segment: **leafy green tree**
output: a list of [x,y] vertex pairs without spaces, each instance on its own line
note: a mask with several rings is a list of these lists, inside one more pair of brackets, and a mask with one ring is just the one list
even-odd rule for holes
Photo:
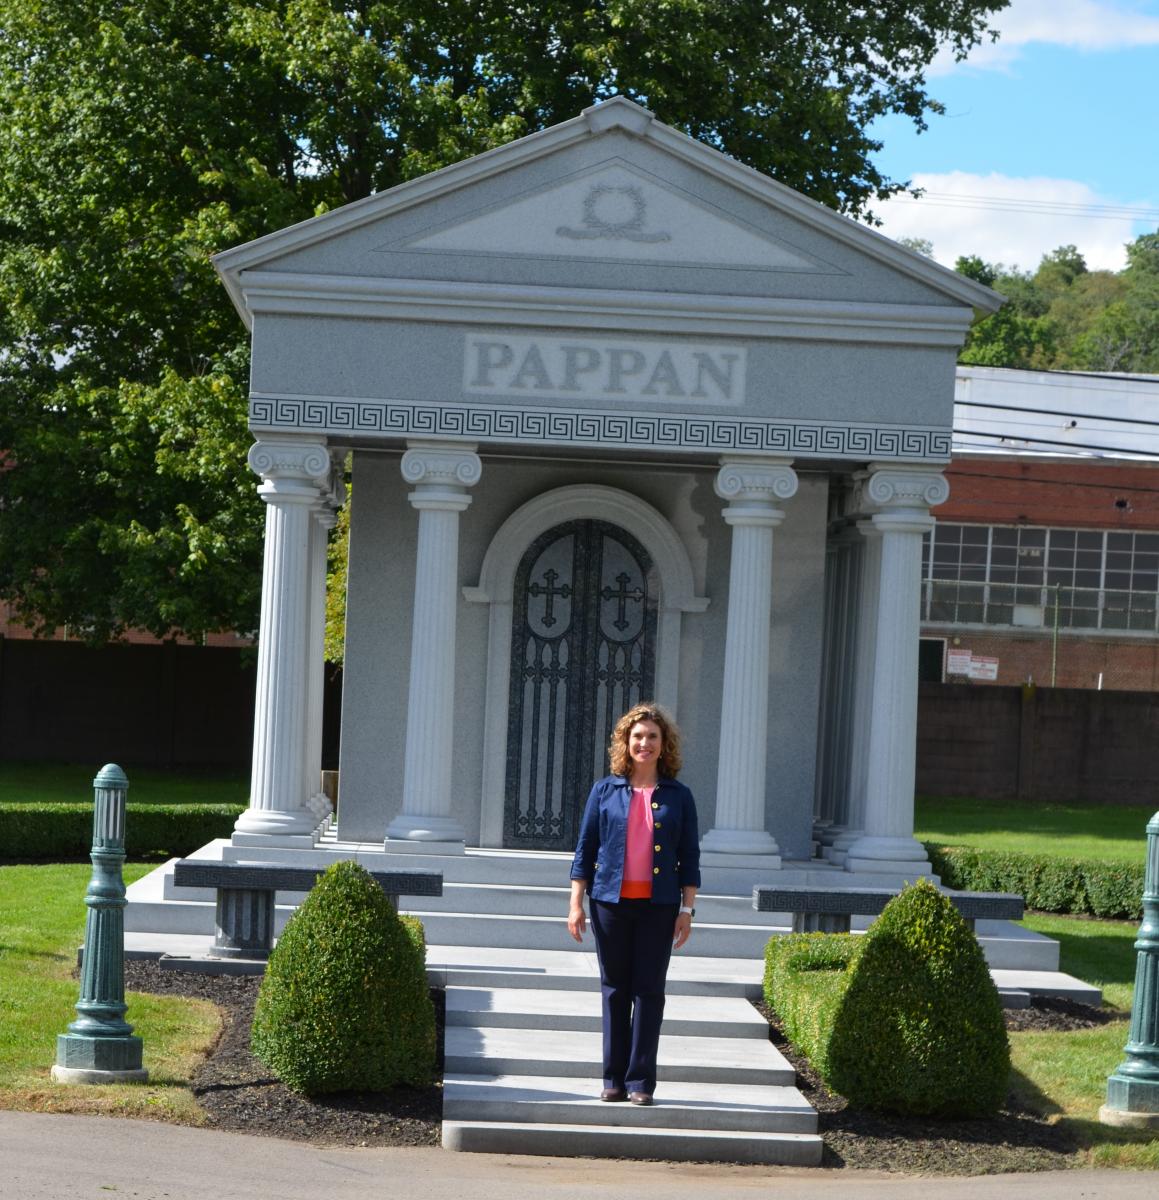
[[757,0],[259,0],[0,0],[0,504],[0,595],[35,625],[82,625],[96,641],[138,625],[159,634],[254,628],[260,569],[261,507],[244,464],[247,340],[210,267],[212,253],[573,116],[584,106],[617,92],[641,101],[668,122],[837,210],[860,215],[900,186],[875,167],[872,122],[884,114],[903,114],[920,126],[942,107],[927,91],[925,70],[939,49],[964,58],[1008,0],[943,0],[850,7],[817,0],[786,4]]
[[954,269],[1002,293],[1008,302],[996,313],[977,321],[969,332],[959,360],[962,364],[1034,369],[1142,372],[1159,371],[1159,234],[1145,234],[1127,246],[1128,265],[1122,272],[1091,271],[1074,245],[1062,246],[1044,256],[1034,274],[968,256],[959,259]]

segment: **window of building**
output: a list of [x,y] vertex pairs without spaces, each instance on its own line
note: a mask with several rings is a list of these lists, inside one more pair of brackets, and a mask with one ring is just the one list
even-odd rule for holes
[[1157,625],[1157,595],[1159,591],[1159,533],[974,525],[939,522],[923,543],[923,618],[932,623],[1052,627],[1057,619],[1059,627],[1155,633]]

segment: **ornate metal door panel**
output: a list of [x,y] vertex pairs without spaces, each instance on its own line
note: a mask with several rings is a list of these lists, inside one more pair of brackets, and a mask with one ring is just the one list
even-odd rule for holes
[[574,847],[582,806],[592,781],[607,773],[606,746],[615,719],[631,705],[652,695],[658,586],[651,560],[637,540],[618,526],[598,521],[570,521],[545,532],[527,549],[515,577],[504,827],[504,845],[521,848],[569,850]]

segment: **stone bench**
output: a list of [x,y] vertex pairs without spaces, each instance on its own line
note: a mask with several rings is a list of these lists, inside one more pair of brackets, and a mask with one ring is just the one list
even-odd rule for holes
[[[787,885],[758,885],[753,888],[753,908],[761,912],[790,912],[793,919],[792,932],[849,932],[852,916],[877,916],[899,890],[852,887],[818,887]],[[972,930],[977,919],[1020,920],[1024,912],[1023,896],[1008,893],[944,892]]]
[[[324,870],[253,862],[221,862],[183,859],[174,864],[173,882],[178,886],[216,889],[216,935],[210,955],[225,958],[267,959],[273,946],[275,895],[278,891],[306,892],[312,888]],[[442,872],[423,870],[388,870],[368,872],[395,906],[399,895],[441,896],[443,891]]]

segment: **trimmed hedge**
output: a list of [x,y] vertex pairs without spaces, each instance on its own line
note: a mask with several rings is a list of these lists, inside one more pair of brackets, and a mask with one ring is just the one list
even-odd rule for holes
[[849,934],[811,933],[772,937],[766,947],[763,991],[766,1004],[777,1013],[789,1039],[810,1061],[823,1078],[828,1078],[828,1049],[835,1015],[848,981],[848,968],[858,951],[859,937]]
[[[89,801],[39,807],[31,804],[0,803],[0,858],[26,861],[50,861],[88,856],[92,846],[93,804]],[[231,836],[236,819],[244,810],[244,804],[135,804],[129,801],[126,812],[126,851],[129,856],[160,855],[185,856],[213,839]]]
[[311,1095],[340,1091],[383,1091],[400,1084],[424,1087],[434,1080],[436,1061],[436,1018],[427,987],[421,929],[403,921],[365,868],[351,861],[339,861],[327,869],[287,924],[274,949],[259,990],[251,1031],[253,1052],[290,1088]]
[[1023,896],[1027,907],[1042,911],[1141,920],[1145,862],[1121,863],[1016,852],[980,850],[965,846],[924,843],[933,868],[945,886],[958,890],[1015,892]]
[[947,1118],[989,1116],[998,1110],[1006,1097],[1011,1064],[1001,1002],[977,940],[947,897],[925,878],[902,890],[869,928],[847,972],[848,979],[833,1017],[824,1078],[855,1107],[902,1114]]

